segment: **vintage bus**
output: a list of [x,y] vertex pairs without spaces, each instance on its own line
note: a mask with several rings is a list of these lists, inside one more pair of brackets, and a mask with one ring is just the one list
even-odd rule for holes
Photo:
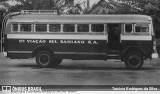
[[38,11],[23,10],[23,11],[15,13],[10,14],[6,16],[3,22],[1,46],[2,46],[2,51],[6,53],[6,56],[12,59],[24,59],[36,57],[36,62],[38,66],[43,68],[50,67],[56,67],[61,63],[62,59],[83,60],[102,60],[115,59],[119,60],[124,61],[127,68],[133,70],[141,69],[142,66],[145,59],[151,59],[153,51],[153,26],[151,17],[144,15],[59,15],[52,11]]

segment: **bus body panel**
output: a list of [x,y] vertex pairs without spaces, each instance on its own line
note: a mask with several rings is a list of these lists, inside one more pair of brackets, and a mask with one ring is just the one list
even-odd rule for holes
[[152,47],[153,43],[152,41],[140,41],[142,40],[136,41],[131,41],[125,40],[127,41],[122,41],[121,46],[120,48],[122,48],[119,50],[123,51],[121,53],[121,57],[124,58],[125,58],[126,54],[131,51],[138,51],[142,53],[144,58],[144,59],[149,58],[151,59],[151,57],[153,50],[153,45]]
[[[71,36],[69,37],[70,39],[66,39],[65,37],[60,37],[56,39],[54,34],[49,36],[47,39],[43,38],[27,38],[29,39],[26,38],[32,36],[31,35],[27,35],[27,37],[25,38],[22,33],[22,35],[20,34],[16,37],[12,34],[11,34],[6,37],[8,38],[7,40],[8,42],[7,51],[10,55],[9,56],[10,56],[15,53],[22,54],[28,54],[32,55],[29,57],[33,57],[32,53],[37,49],[40,47],[42,47],[46,46],[51,49],[54,53],[54,54],[58,56],[58,58],[67,58],[72,59],[74,55],[78,55],[74,57],[78,59],[78,58],[83,59],[89,59],[89,57],[93,59],[97,56],[99,56],[100,57],[96,58],[97,60],[98,58],[103,59],[103,61],[106,57],[106,40],[106,35],[100,35],[99,39],[99,41],[97,37],[97,40],[96,40],[90,37],[91,38],[86,39],[84,38],[84,34],[83,36],[82,34],[83,38],[79,35],[80,39],[77,38],[73,39],[74,35],[72,35],[72,39]],[[16,58],[15,55],[12,55],[12,59],[13,58]],[[93,35],[87,35],[87,37],[91,36],[95,36]],[[23,58],[28,58],[26,57],[20,57]],[[83,58],[78,57],[80,56],[83,57]],[[102,40],[102,38],[105,38],[105,39]],[[104,58],[100,58],[101,56]],[[37,35],[34,36],[37,37]],[[48,38],[51,37],[53,38]],[[48,36],[47,34],[46,36]],[[20,36],[22,37],[19,37]],[[84,55],[86,56],[83,56]]]
[[[6,38],[5,46],[6,44],[5,50],[8,54],[8,57],[13,58],[30,58],[34,57],[33,52],[40,47],[48,47],[54,53],[55,57],[65,59],[84,59],[82,60],[89,59],[107,59],[109,49],[108,48],[108,31],[106,30],[105,32],[99,33],[87,32],[89,33],[67,33],[63,32],[53,33],[47,32],[43,33],[35,32],[35,27],[31,27],[33,28],[32,32],[13,32],[11,26],[12,28],[12,23],[33,24],[33,26],[38,23],[41,24],[57,24],[55,23],[62,24],[99,24],[118,23],[122,24],[129,23],[147,23],[151,24],[152,19],[148,16],[140,15],[59,15],[61,16],[53,15],[30,15],[26,14],[24,15],[20,15],[11,17],[7,22],[5,30]],[[131,48],[136,48],[143,52],[145,58],[150,58],[153,50],[153,41],[151,34],[151,29],[144,37],[138,35],[144,35],[142,34],[132,36],[130,35],[123,35],[124,30],[125,29],[121,28],[120,43],[119,53],[120,57],[124,57],[127,50]],[[151,26],[150,29],[152,28]]]
[[129,52],[133,50],[134,52],[134,50],[139,51],[142,53],[144,58],[147,59],[145,58],[150,58],[150,60],[152,55],[153,49],[153,37],[148,34],[144,34],[134,35],[135,34],[129,35],[123,35],[122,33],[121,38],[121,42],[120,46],[121,56],[119,57],[125,57],[126,52]]

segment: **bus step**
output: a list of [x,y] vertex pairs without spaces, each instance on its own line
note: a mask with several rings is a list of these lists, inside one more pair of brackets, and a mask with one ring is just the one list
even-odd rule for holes
[[119,55],[115,54],[108,54],[107,57],[107,59],[119,59]]
[[121,60],[117,59],[110,59],[106,61],[113,62],[123,62]]
[[108,51],[108,54],[119,54],[119,51],[117,50],[112,50]]

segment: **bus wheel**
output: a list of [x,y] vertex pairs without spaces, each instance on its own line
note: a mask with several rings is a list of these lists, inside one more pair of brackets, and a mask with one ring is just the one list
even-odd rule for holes
[[36,57],[36,62],[38,66],[43,68],[47,68],[52,66],[53,58],[53,54],[50,52],[46,51],[42,51],[38,53]]
[[128,53],[126,58],[125,63],[126,67],[131,70],[137,70],[141,68],[143,64],[143,61],[142,54],[136,51],[134,52],[132,52]]

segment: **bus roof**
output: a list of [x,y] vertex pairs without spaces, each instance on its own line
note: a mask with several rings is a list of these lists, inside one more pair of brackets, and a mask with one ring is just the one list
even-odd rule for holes
[[48,15],[44,14],[19,14],[21,15],[17,15],[12,17],[7,21],[12,22],[38,22],[55,23],[139,23],[137,22],[144,23],[150,23],[152,20],[150,16],[142,15],[60,15],[46,14]]

